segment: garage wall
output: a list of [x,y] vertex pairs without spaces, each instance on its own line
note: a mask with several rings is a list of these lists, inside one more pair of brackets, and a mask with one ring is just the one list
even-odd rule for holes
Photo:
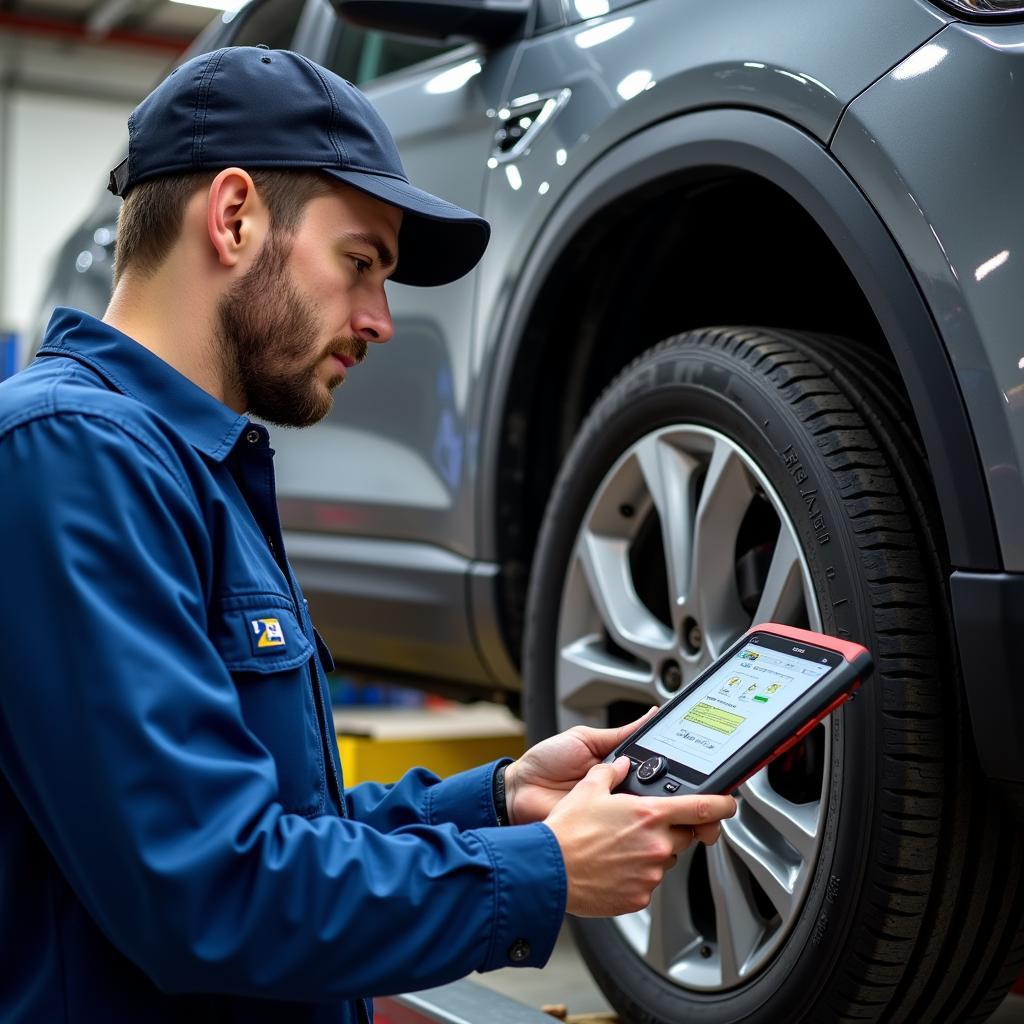
[[116,154],[124,144],[126,121],[132,106],[18,91],[11,97],[8,107],[8,146],[6,239],[4,320],[16,330],[24,330],[32,319],[53,255],[70,229],[93,205],[108,171],[120,158]]
[[169,68],[173,57],[164,52],[75,41],[39,39],[24,33],[0,33],[0,335],[6,331],[24,332],[32,323],[55,253],[72,228],[92,206],[106,182],[108,172],[124,151],[128,113]]

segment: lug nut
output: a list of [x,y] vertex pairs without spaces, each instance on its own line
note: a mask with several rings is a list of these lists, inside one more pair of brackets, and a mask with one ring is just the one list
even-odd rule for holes
[[702,630],[696,620],[692,618],[687,618],[682,625],[681,634],[685,645],[689,653],[692,655],[698,654],[702,648],[703,640]]
[[681,687],[683,680],[683,674],[678,664],[673,661],[669,661],[663,667],[661,676],[664,689],[669,692],[675,692]]

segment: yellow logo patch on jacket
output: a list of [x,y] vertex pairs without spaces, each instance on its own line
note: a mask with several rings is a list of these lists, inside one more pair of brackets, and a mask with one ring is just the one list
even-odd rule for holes
[[251,625],[258,639],[257,648],[281,647],[286,646],[286,641],[280,621],[276,618],[270,617],[251,620]]

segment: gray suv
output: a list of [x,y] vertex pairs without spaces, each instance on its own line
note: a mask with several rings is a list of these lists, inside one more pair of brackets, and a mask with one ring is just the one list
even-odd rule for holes
[[[919,1024],[985,1020],[1022,967],[1024,892],[1024,688],[1018,643],[1024,644],[1024,0],[728,0],[306,0],[257,0],[198,39],[196,49],[256,41],[298,49],[362,86],[393,130],[412,181],[487,216],[495,231],[478,270],[443,290],[392,287],[395,339],[355,372],[326,422],[303,433],[277,432],[281,508],[290,553],[332,650],[343,665],[474,695],[496,694],[522,708],[533,739],[577,723],[618,724],[680,690],[753,621],[778,620],[860,640],[875,653],[876,675],[856,700],[740,789],[741,807],[716,846],[688,851],[641,913],[575,923],[586,962],[625,1021],[702,1024],[867,1021]],[[100,312],[107,298],[116,206],[107,197],[62,254],[49,299]]]

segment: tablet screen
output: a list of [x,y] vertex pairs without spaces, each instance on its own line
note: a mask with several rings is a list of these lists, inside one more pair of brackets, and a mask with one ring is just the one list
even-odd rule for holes
[[690,693],[636,740],[644,749],[663,756],[702,775],[709,775],[753,738],[775,717],[791,705],[842,660],[837,653],[768,634],[755,634]]

